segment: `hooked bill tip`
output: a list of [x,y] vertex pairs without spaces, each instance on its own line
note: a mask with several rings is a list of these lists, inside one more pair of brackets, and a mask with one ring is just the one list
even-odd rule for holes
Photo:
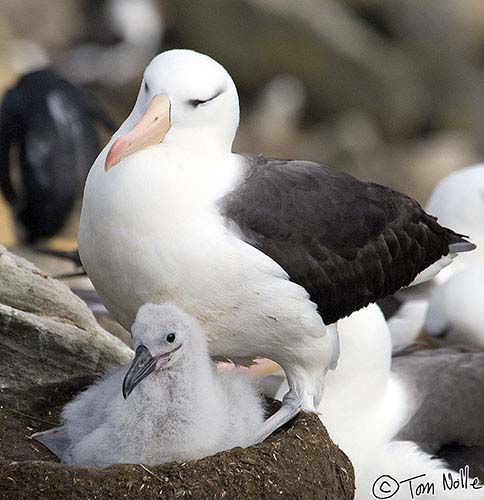
[[122,147],[122,138],[118,138],[113,144],[109,150],[105,160],[104,167],[105,172],[107,172],[118,163],[123,157],[118,153]]

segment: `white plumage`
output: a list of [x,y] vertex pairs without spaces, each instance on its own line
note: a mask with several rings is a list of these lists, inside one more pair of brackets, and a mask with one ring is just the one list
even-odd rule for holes
[[449,279],[434,290],[431,295],[425,321],[425,330],[438,343],[444,345],[465,345],[480,348],[484,348],[484,265],[471,267],[453,274]]
[[[80,45],[67,52],[67,56],[62,65],[62,70],[70,80],[83,85],[99,83],[117,88],[130,83],[137,78],[159,47],[164,37],[165,21],[155,0],[105,0],[95,12],[105,28],[120,40],[116,44],[107,46],[95,43],[89,43]],[[90,20],[82,19],[81,24],[87,24]]]
[[431,214],[437,216],[440,224],[454,229],[463,234],[468,235],[477,246],[475,251],[459,255],[459,259],[438,275],[436,281],[440,283],[459,270],[484,263],[484,164],[476,164],[462,169],[451,174],[438,183],[431,195],[426,205],[426,211]]
[[[63,463],[91,466],[105,466],[116,463],[138,463],[157,464],[177,460],[194,460],[232,447],[251,445],[263,421],[263,407],[254,384],[247,374],[238,371],[218,372],[208,355],[205,337],[194,319],[172,304],[160,305],[147,304],[140,308],[132,329],[134,345],[138,353],[129,370],[122,368],[93,385],[65,407],[62,415],[64,424],[60,431],[64,436],[66,448],[61,457]],[[146,376],[146,368],[154,357],[155,364]],[[47,435],[39,440],[49,445]],[[122,388],[127,392],[127,399],[123,399]]]
[[[338,322],[341,353],[337,368],[327,374],[325,388],[324,403],[320,408],[320,417],[334,442],[348,455],[354,467],[356,484],[356,500],[367,500],[372,497],[372,486],[379,476],[386,474],[400,480],[420,474],[427,474],[427,479],[442,483],[442,474],[451,472],[443,461],[436,460],[416,443],[409,440],[410,436],[418,437],[425,441],[430,434],[434,440],[432,451],[447,443],[446,438],[452,437],[454,442],[460,438],[468,445],[470,439],[477,445],[479,431],[484,439],[484,428],[476,426],[478,411],[472,421],[473,433],[468,432],[471,409],[477,407],[471,393],[479,387],[480,374],[484,372],[484,357],[474,360],[475,366],[462,373],[458,363],[449,363],[445,384],[434,384],[434,378],[440,370],[435,364],[412,359],[407,369],[405,357],[399,358],[398,372],[392,369],[390,332],[382,314],[377,305],[371,305]],[[419,367],[419,377],[424,385],[437,388],[431,393],[419,393],[414,375],[416,371],[415,364]],[[455,492],[444,492],[440,489],[435,496],[423,496],[418,498],[455,499]],[[408,490],[403,486],[392,499],[409,499]],[[432,406],[430,411],[420,416],[418,412],[430,397]],[[479,499],[482,491],[466,492],[462,498]],[[412,417],[422,432],[411,427]],[[438,430],[429,428],[437,421],[441,423]],[[282,386],[276,396],[280,398],[286,389]],[[455,391],[451,394],[447,389],[453,385]],[[405,430],[406,438],[400,437],[401,430]],[[469,361],[464,355],[465,365]]]

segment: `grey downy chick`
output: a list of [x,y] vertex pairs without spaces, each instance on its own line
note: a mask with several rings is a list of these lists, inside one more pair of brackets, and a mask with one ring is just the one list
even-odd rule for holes
[[173,461],[183,461],[197,459],[238,446],[246,447],[253,443],[264,420],[263,406],[256,387],[249,375],[235,370],[219,372],[209,357],[205,337],[195,319],[172,304],[145,304],[139,310],[132,328],[133,342],[137,354],[129,368],[124,367],[93,385],[66,406],[62,415],[64,426],[34,436],[60,456],[63,463],[87,466],[106,466],[117,463],[144,463],[153,465]]

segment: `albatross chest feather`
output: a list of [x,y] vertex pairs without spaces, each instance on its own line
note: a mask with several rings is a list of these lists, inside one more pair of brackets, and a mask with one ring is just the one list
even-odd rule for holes
[[[137,163],[132,166],[127,162],[106,174],[103,169],[94,167],[86,186],[85,197],[97,200],[83,209],[79,237],[79,249],[88,274],[106,306],[127,328],[131,326],[137,310],[143,303],[172,301],[179,304],[198,318],[204,326],[210,340],[217,340],[214,354],[227,355],[237,350],[237,355],[260,354],[260,330],[309,330],[314,337],[324,335],[324,326],[305,290],[287,279],[287,275],[277,263],[255,248],[244,242],[219,213],[218,201],[237,184],[242,168],[234,154],[221,165],[215,165],[207,159],[204,166],[197,158],[194,166],[184,164],[180,156],[171,153],[154,155],[150,149],[133,155]],[[255,345],[247,341],[247,336],[254,337]]]

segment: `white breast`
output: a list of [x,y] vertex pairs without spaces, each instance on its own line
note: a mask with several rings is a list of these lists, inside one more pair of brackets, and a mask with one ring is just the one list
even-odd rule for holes
[[225,224],[217,208],[217,201],[233,188],[239,180],[243,167],[235,154],[221,159],[197,156],[196,161],[186,152],[161,145],[136,153],[105,174],[101,165],[95,164],[87,181],[79,233],[79,251],[87,272],[107,308],[126,328],[130,328],[138,308],[145,302],[173,301],[198,318],[208,335],[212,354],[246,356],[273,356],[273,341],[269,347],[264,332],[274,340],[274,336],[294,335],[295,330],[305,330],[312,338],[324,335],[324,326],[305,290],[287,279],[287,275],[279,265],[261,252],[241,240]]

